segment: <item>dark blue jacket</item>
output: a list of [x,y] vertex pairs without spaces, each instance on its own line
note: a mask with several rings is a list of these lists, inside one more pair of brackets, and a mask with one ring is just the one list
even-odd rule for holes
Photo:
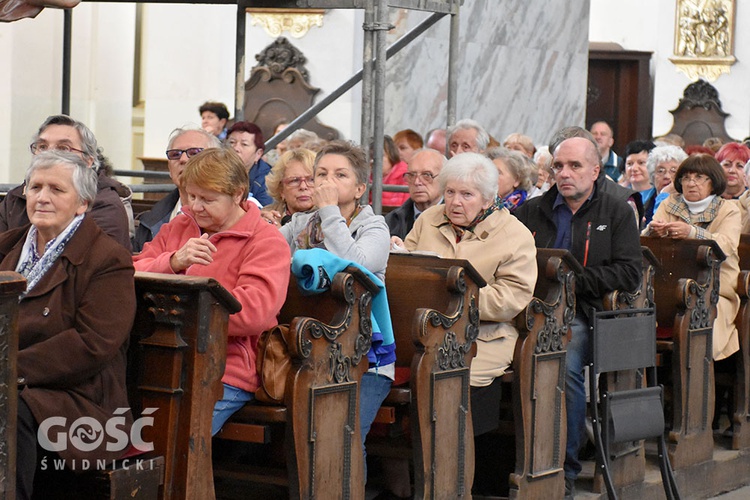
[[265,178],[271,169],[271,165],[260,159],[256,164],[251,167],[249,174],[249,185],[250,195],[260,202],[263,207],[274,202],[273,198],[268,194],[266,184]]

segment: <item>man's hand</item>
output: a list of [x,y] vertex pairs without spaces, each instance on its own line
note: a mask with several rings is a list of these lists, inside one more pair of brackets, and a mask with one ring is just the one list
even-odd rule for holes
[[209,234],[204,234],[199,238],[191,238],[177,251],[170,257],[170,265],[175,273],[179,273],[194,264],[209,265],[213,260],[212,254],[217,251],[215,245],[208,240]]

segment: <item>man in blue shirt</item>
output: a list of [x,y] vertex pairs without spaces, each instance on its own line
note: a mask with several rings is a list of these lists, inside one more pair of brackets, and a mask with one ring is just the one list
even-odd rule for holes
[[641,254],[638,228],[631,208],[624,199],[606,192],[596,183],[601,169],[596,144],[582,136],[563,140],[555,150],[552,168],[557,184],[542,196],[529,200],[518,208],[514,213],[534,235],[537,248],[563,248],[569,250],[583,268],[583,272],[576,274],[575,286],[577,307],[576,316],[571,326],[571,338],[567,346],[566,375],[567,444],[564,468],[565,472],[566,499],[574,496],[574,482],[581,469],[578,452],[586,437],[585,430],[586,398],[583,370],[591,358],[591,335],[589,327],[592,310],[603,310],[603,296],[614,290],[635,291],[641,282]]

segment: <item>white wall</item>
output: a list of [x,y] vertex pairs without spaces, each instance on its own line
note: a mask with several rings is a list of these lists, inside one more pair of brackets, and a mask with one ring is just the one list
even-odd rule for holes
[[[199,122],[198,106],[206,100],[220,100],[233,109],[236,7],[223,5],[144,4],[142,39],[143,152],[143,156],[162,156],[169,133],[176,127]],[[101,146],[117,168],[131,168],[133,152],[133,73],[135,42],[135,4],[86,3],[73,10],[71,115],[87,124],[94,131]],[[29,160],[29,139],[46,117],[61,111],[63,13],[47,8],[35,18],[0,24],[0,128],[0,182],[20,182]],[[362,12],[358,10],[327,11],[322,29],[315,27],[302,39],[287,38],[307,56],[312,85],[321,88],[319,98],[328,94],[360,68],[362,48],[361,35]],[[358,86],[320,115],[321,121],[340,130],[344,137],[359,139],[361,93]],[[256,62],[254,56],[274,40],[259,26],[251,26],[248,15],[246,78]]]
[[[692,81],[668,60],[673,55],[676,0],[591,0],[590,41],[620,43],[626,50],[653,51],[651,73],[654,80],[654,100],[653,133],[658,136],[671,130],[673,119],[669,111],[676,108],[685,88]],[[740,140],[750,134],[750,94],[747,90],[750,79],[750,32],[742,28],[750,22],[750,2],[737,0],[734,40],[736,62],[729,73],[721,76],[712,84],[717,88],[724,111],[731,113],[726,122],[727,133],[731,136]]]

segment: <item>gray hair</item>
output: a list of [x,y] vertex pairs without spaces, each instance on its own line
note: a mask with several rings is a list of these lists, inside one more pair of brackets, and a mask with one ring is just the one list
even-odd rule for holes
[[594,147],[597,152],[598,163],[601,168],[603,165],[602,157],[599,157],[598,146],[592,134],[584,128],[577,126],[567,126],[557,131],[550,140],[548,147],[550,152],[553,156],[558,146],[567,139],[578,137],[587,139]]
[[317,141],[321,138],[314,132],[304,129],[298,129],[291,133],[286,139],[287,143],[294,141],[299,141],[304,144]]
[[69,126],[75,129],[81,138],[83,154],[93,160],[92,168],[98,172],[100,164],[98,143],[94,134],[85,124],[66,115],[53,115],[48,117],[40,127],[37,132],[32,138],[32,144],[36,142],[40,139],[40,135],[51,125],[58,125]]
[[748,161],[745,165],[743,170],[744,174],[747,178],[748,175],[750,175],[750,160],[748,160]]
[[469,183],[480,192],[484,201],[494,201],[497,196],[498,182],[499,175],[496,167],[492,161],[483,155],[475,153],[466,153],[455,156],[448,161],[438,176],[438,181],[443,192],[448,182],[453,181],[457,181]]
[[508,168],[511,174],[519,183],[518,188],[527,192],[532,188],[531,175],[531,160],[527,162],[528,158],[521,153],[517,151],[510,150],[504,147],[495,147],[487,151],[486,155],[490,160],[501,159]]
[[653,184],[656,167],[663,163],[674,161],[679,165],[688,157],[687,153],[680,147],[672,145],[664,145],[653,148],[649,153],[647,163],[647,167],[651,181]]
[[462,119],[448,129],[447,138],[447,143],[450,144],[453,134],[459,130],[475,130],[477,133],[477,146],[480,151],[484,151],[488,147],[489,141],[489,135],[485,129],[476,121],[469,119]]
[[89,167],[85,160],[77,154],[70,152],[63,152],[54,150],[50,150],[33,156],[26,173],[25,180],[26,185],[28,185],[33,174],[38,171],[47,169],[57,166],[62,166],[72,171],[72,182],[80,201],[88,203],[87,211],[91,209],[97,193],[97,175],[95,171]]
[[205,149],[216,148],[221,148],[222,145],[220,140],[212,134],[196,126],[184,126],[182,127],[176,128],[171,132],[169,136],[167,149],[171,149],[174,142],[177,138],[188,132],[198,132],[206,138],[209,143]]

